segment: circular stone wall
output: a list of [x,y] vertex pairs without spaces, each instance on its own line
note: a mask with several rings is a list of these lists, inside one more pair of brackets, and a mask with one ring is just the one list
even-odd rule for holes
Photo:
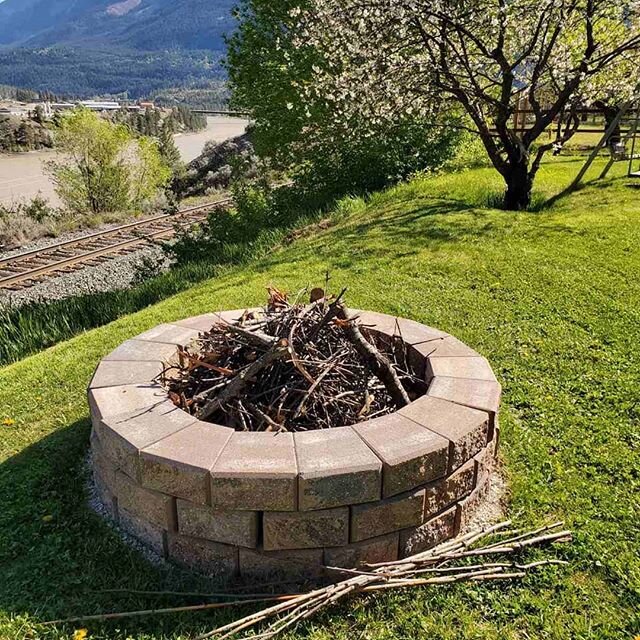
[[100,362],[88,390],[93,428],[91,442],[95,484],[104,506],[121,527],[158,553],[189,568],[212,575],[253,577],[273,573],[319,575],[325,565],[350,568],[362,563],[387,561],[417,553],[456,535],[483,497],[494,463],[498,440],[498,412],[501,389],[487,360],[454,337],[412,321],[359,311],[360,321],[384,337],[400,332],[415,366],[429,384],[427,393],[396,413],[351,426],[325,430],[278,434],[235,431],[228,427],[199,421],[176,407],[155,379],[165,363],[176,357],[178,345],[185,345],[219,321],[233,322],[243,311],[229,311],[163,324],[122,344]]

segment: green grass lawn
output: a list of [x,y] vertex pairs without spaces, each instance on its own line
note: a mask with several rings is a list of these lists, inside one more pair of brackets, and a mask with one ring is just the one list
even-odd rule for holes
[[[153,568],[86,507],[85,464],[90,429],[84,389],[98,360],[123,340],[158,323],[207,311],[261,303],[268,283],[291,290],[320,282],[329,268],[335,289],[348,284],[351,305],[405,316],[449,331],[489,357],[504,388],[502,416],[502,455],[510,487],[510,516],[522,526],[563,518],[575,532],[575,542],[557,553],[571,562],[569,568],[550,568],[513,584],[444,587],[358,598],[298,628],[296,637],[330,640],[502,638],[511,640],[609,638],[631,639],[640,632],[640,463],[640,190],[622,177],[585,188],[541,212],[519,214],[486,208],[487,195],[501,188],[493,172],[486,169],[421,180],[373,196],[367,203],[357,199],[344,203],[333,227],[274,252],[267,258],[198,285],[163,302],[0,370],[0,639],[71,638],[74,626],[40,628],[39,621],[74,615],[195,603],[201,600],[105,593],[104,589],[204,589],[207,582],[176,570]],[[149,617],[88,626],[90,638],[187,639],[229,618],[229,614],[200,613]],[[576,172],[580,163],[565,161],[544,165],[538,186],[545,195],[555,194]]]

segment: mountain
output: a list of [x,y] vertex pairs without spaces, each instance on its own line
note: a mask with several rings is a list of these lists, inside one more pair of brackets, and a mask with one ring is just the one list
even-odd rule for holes
[[107,0],[5,0],[0,6],[0,44],[30,48],[54,46],[72,46],[92,49],[115,46],[137,50],[165,50],[173,48],[221,51],[224,47],[223,36],[232,26],[231,10],[234,0],[123,0],[119,1]]
[[235,0],[6,0],[0,3],[0,82],[68,95],[116,94],[126,92],[132,97],[147,95],[156,90],[173,87],[200,87],[223,77],[220,61],[224,51],[224,35],[234,27],[231,10]]

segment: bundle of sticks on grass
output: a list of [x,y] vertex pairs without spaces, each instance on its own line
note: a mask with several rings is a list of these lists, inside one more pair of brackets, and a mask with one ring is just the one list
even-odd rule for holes
[[[367,565],[359,569],[327,568],[348,575],[344,580],[306,593],[289,596],[282,602],[199,636],[197,640],[212,638],[220,640],[235,636],[257,625],[268,623],[262,632],[249,636],[254,639],[266,640],[290,628],[347,597],[356,594],[461,582],[480,582],[518,579],[524,577],[527,572],[547,565],[568,563],[557,559],[543,559],[527,563],[509,562],[495,557],[514,555],[524,549],[553,543],[566,542],[571,539],[571,531],[561,530],[563,523],[559,522],[528,532],[510,529],[510,522],[506,521],[486,528],[472,531],[455,540],[444,543],[428,551],[398,561]],[[482,541],[488,541],[482,546],[475,546]],[[488,558],[496,561],[477,562]]]
[[[386,340],[358,323],[358,318],[349,312],[343,301],[345,290],[336,296],[326,295],[323,289],[301,292],[292,303],[286,294],[270,287],[268,303],[261,313],[247,312],[235,323],[219,322],[190,346],[180,349],[178,364],[166,367],[160,378],[175,404],[199,419],[222,423],[243,431],[298,431],[345,426],[393,412],[425,392],[424,383],[413,370],[400,334]],[[303,296],[311,296],[307,304],[300,302]]]
[[[210,593],[190,593],[174,591],[138,591],[127,588],[112,589],[105,592],[141,594],[162,597],[169,596],[215,598],[217,602],[166,608],[97,614],[43,622],[43,626],[95,621],[101,621],[164,614],[213,610],[268,602],[271,606],[198,636],[195,640],[236,638],[256,626],[264,625],[260,632],[246,636],[254,640],[267,640],[343,600],[356,595],[392,590],[443,585],[462,582],[491,582],[516,580],[539,568],[551,565],[567,565],[566,561],[554,558],[542,558],[524,563],[520,556],[521,552],[571,540],[571,532],[562,528],[564,523],[560,521],[531,530],[514,529],[509,520],[485,527],[474,529],[464,535],[428,550],[400,560],[375,564],[364,564],[356,568],[324,567],[328,574],[335,576],[345,575],[345,579],[302,593],[244,593],[240,595],[237,591]],[[251,585],[251,589],[281,586],[287,582],[272,583],[264,585]]]

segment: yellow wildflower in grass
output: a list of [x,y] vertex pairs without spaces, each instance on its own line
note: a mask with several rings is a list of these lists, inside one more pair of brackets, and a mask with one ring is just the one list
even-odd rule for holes
[[11,418],[6,418],[2,421],[2,425],[5,426],[12,426],[15,424],[15,420]]
[[73,635],[72,640],[84,640],[86,639],[88,634],[88,630],[85,628],[81,629],[79,629],[75,631]]

